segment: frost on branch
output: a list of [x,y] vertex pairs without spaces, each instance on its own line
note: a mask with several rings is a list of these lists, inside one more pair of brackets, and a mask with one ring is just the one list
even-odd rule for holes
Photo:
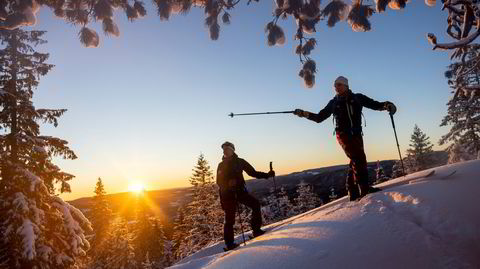
[[371,17],[374,12],[374,11],[370,6],[366,5],[362,5],[360,1],[357,1],[357,2],[353,4],[347,18],[347,20],[353,31],[358,32],[363,32],[368,31],[371,29],[371,25],[368,19],[370,17]]

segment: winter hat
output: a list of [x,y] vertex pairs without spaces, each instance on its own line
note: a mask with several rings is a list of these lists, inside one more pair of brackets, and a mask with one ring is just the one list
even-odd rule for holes
[[224,147],[228,147],[231,148],[234,152],[235,150],[235,148],[233,143],[227,141],[225,142],[221,145],[222,150]]
[[348,79],[342,76],[338,76],[340,77],[337,77],[334,83],[337,84],[337,83],[342,84],[348,87],[349,86],[348,83]]

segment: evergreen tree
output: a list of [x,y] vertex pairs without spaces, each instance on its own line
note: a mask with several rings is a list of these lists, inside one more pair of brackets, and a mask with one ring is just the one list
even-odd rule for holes
[[85,237],[85,232],[91,231],[90,223],[79,210],[62,200],[57,194],[71,191],[68,182],[75,176],[64,172],[52,162],[52,158],[76,159],[74,152],[68,148],[67,141],[55,137],[40,135],[39,121],[58,125],[58,118],[67,110],[63,109],[36,109],[32,102],[33,92],[39,82],[40,77],[46,75],[54,66],[46,63],[49,54],[37,52],[33,47],[47,42],[42,39],[43,31],[25,31],[19,29],[10,31],[0,30],[0,41],[4,48],[0,50],[0,108],[0,190],[0,211],[3,217],[0,223],[1,242],[8,247],[4,261],[11,268],[67,268],[75,266],[78,257],[83,256],[90,246]]
[[333,201],[337,199],[338,197],[338,196],[335,192],[335,188],[332,186],[330,189],[331,192],[329,196],[330,201]]
[[[383,168],[380,164],[378,160],[377,161],[377,168],[375,169],[376,173],[376,179],[375,184],[377,184],[381,183],[390,179],[390,178],[386,176]],[[401,167],[400,168],[401,170]]]
[[274,189],[270,189],[270,193],[264,200],[266,204],[263,209],[264,215],[265,224],[276,222],[287,218],[291,216],[295,215],[294,205],[291,203],[286,190],[282,187],[279,193],[275,193]]
[[183,206],[178,209],[176,217],[174,223],[174,229],[172,238],[173,244],[172,243],[173,262],[177,261],[183,258],[185,253],[187,252],[185,248],[186,244],[184,243],[186,235],[187,235],[188,229],[187,225],[185,221],[185,215],[189,213],[186,212],[186,206]]
[[475,44],[468,47],[467,59],[451,64],[445,74],[450,86],[455,93],[447,104],[448,108],[447,114],[442,120],[440,126],[450,126],[450,131],[440,138],[439,144],[443,145],[451,142],[447,149],[449,156],[449,163],[473,159],[475,159],[480,152],[480,94],[474,94],[477,92],[466,90],[472,88],[480,88],[480,68],[476,61],[471,60],[480,58],[480,45]]
[[142,269],[154,269],[155,267],[154,268],[154,263],[151,262],[149,258],[148,251],[145,257],[145,261],[143,262],[142,263]]
[[135,254],[133,242],[133,238],[134,236],[126,221],[120,218],[118,218],[111,222],[111,228],[108,233],[105,241],[101,248],[97,250],[93,259],[92,264],[88,267],[91,269],[102,269],[119,268],[132,269],[137,268],[138,264],[135,258]]
[[185,211],[189,213],[183,215],[183,224],[179,228],[185,232],[185,236],[177,249],[177,256],[181,258],[197,251],[209,244],[222,239],[223,231],[223,220],[219,217],[224,213],[219,205],[219,197],[217,188],[214,182],[213,174],[208,163],[202,153],[198,158],[197,163],[193,169],[193,174],[189,181],[193,187],[193,194],[192,201],[187,205]]
[[135,257],[137,264],[141,264],[145,262],[145,258],[148,254],[149,262],[156,267],[163,267],[165,263],[164,254],[164,243],[166,239],[164,234],[162,225],[159,222],[157,218],[150,216],[150,215],[146,207],[145,197],[140,197],[141,200],[138,204],[137,216],[133,226],[134,226],[132,233],[133,235],[133,239],[132,243],[134,249]]
[[[405,175],[404,174],[402,167],[402,164],[400,160],[397,160],[392,167],[392,178],[397,178]],[[404,165],[406,165],[407,158],[403,158]],[[405,172],[407,172],[406,170]],[[408,169],[408,166],[407,167]]]
[[173,247],[174,243],[173,240],[167,240],[167,238],[164,242],[164,247],[163,245],[164,253],[164,262],[165,260],[164,266],[167,267],[172,265],[174,261],[174,252]]
[[308,211],[321,205],[322,203],[321,199],[314,193],[312,187],[302,180],[297,186],[297,190],[296,191],[298,195],[295,199],[294,198],[296,205],[295,203],[294,210],[295,214],[299,214]]
[[106,192],[101,178],[98,178],[94,192],[95,194],[91,207],[89,218],[91,221],[94,232],[94,236],[92,242],[92,251],[95,251],[96,247],[100,246],[105,237],[108,232],[109,227],[112,217],[112,212],[106,198]]
[[432,152],[433,152],[432,148],[433,146],[429,140],[429,137],[424,133],[421,130],[416,124],[414,127],[413,133],[411,136],[411,144],[409,144],[410,148],[407,151],[407,169],[409,173],[418,171],[426,169],[430,167],[432,162],[431,157]]

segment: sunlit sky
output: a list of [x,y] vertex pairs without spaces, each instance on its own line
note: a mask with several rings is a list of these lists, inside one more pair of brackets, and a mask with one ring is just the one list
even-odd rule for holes
[[[318,24],[316,36],[318,44],[312,55],[317,62],[318,72],[314,89],[306,89],[297,75],[301,65],[294,51],[295,22],[290,19],[280,21],[288,39],[283,47],[267,47],[264,26],[271,20],[272,4],[269,0],[248,5],[241,3],[232,13],[231,25],[221,25],[220,40],[210,41],[202,9],[193,9],[188,16],[176,15],[167,22],[162,22],[151,7],[148,16],[131,24],[123,13],[114,14],[122,35],[117,38],[104,36],[99,25],[95,25],[101,37],[99,48],[84,48],[78,40],[79,28],[54,18],[50,10],[41,9],[35,29],[47,30],[46,38],[49,43],[38,48],[50,53],[49,62],[57,66],[42,80],[34,98],[37,108],[68,108],[57,128],[42,126],[43,135],[52,135],[65,139],[78,156],[77,160],[55,161],[63,170],[77,176],[71,181],[72,193],[62,195],[66,200],[93,195],[96,179],[101,176],[108,193],[127,191],[132,182],[142,182],[147,190],[187,186],[198,156],[203,153],[214,171],[222,156],[220,145],[226,140],[235,143],[238,154],[260,171],[266,171],[271,160],[278,175],[307,169],[344,163],[348,161],[333,135],[333,125],[330,117],[321,125],[289,114],[227,118],[228,113],[292,110],[298,108],[318,112],[334,96],[333,81],[339,74],[347,77],[354,92],[361,92],[379,101],[390,100],[397,105],[396,124],[403,155],[407,147],[415,123],[429,136],[438,150],[437,141],[449,129],[438,125],[444,115],[450,92],[443,74],[450,60],[448,52],[432,51],[425,37],[427,32],[434,32],[441,41],[447,39],[444,33],[446,13],[439,7],[429,8],[421,1],[411,2],[404,11],[390,11],[372,16],[372,32],[356,33],[343,21],[333,28],[328,28],[325,21]],[[387,113],[365,109],[366,125],[363,130],[368,161],[398,158],[393,130]]]

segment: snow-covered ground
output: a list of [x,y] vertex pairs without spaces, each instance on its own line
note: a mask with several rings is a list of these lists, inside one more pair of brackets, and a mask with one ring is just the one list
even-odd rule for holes
[[[348,202],[345,197],[295,217],[264,227],[269,232],[263,236],[249,241],[234,251],[223,252],[223,242],[212,245],[184,259],[171,268],[179,269],[200,268],[292,268],[296,269],[311,268],[480,268],[480,160],[477,160],[434,168],[436,174],[423,180],[412,180],[426,174],[429,170],[416,173],[380,184],[384,191],[368,195],[359,202]],[[236,242],[241,242],[241,235],[236,237]],[[445,177],[455,171],[453,175]]]

